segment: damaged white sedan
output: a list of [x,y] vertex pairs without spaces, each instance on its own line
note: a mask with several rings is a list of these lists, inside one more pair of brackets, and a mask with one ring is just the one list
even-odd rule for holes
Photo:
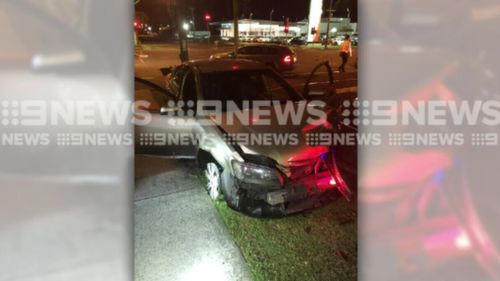
[[330,102],[310,102],[297,93],[280,75],[263,64],[242,60],[211,60],[190,62],[177,67],[162,70],[167,77],[166,89],[136,77],[136,117],[138,121],[136,127],[136,153],[195,159],[205,175],[209,194],[215,200],[224,198],[231,208],[252,216],[283,216],[319,206],[341,195],[349,199],[356,187],[356,146],[337,145],[324,142],[331,135],[356,132],[355,128],[345,125],[335,105]]

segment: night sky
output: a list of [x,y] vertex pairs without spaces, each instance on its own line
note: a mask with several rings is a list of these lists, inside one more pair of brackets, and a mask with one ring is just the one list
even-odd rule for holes
[[[310,0],[240,0],[242,12],[247,19],[251,12],[254,19],[269,19],[271,10],[274,9],[273,20],[281,20],[285,17],[289,17],[291,21],[297,21],[308,17]],[[189,8],[194,8],[195,18],[198,25],[203,25],[203,17],[205,13],[211,14],[214,21],[220,21],[232,19],[232,0],[178,0],[182,2],[186,9],[185,13],[189,20],[191,19],[191,11]],[[136,7],[136,11],[144,12],[147,14],[152,25],[166,24],[168,20],[166,18],[166,0],[142,0]],[[333,0],[334,4],[338,2],[334,16],[347,16],[346,8],[351,9],[351,17],[353,21],[357,22],[357,0]],[[324,9],[328,7],[330,0],[324,0]]]

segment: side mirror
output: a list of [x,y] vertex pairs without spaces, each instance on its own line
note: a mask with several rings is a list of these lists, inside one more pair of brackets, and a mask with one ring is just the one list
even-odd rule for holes
[[166,68],[161,68],[160,70],[163,76],[167,76],[167,75],[172,73],[173,69],[172,67],[164,67]]

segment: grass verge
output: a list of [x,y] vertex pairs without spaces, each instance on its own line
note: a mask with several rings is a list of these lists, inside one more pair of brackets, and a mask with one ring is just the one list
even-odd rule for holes
[[334,202],[319,209],[293,216],[280,219],[258,219],[245,216],[230,209],[224,201],[216,203],[217,209],[248,264],[253,276],[256,281],[284,280],[291,281],[298,280],[302,281],[306,280],[331,281],[339,280],[344,281],[357,280],[357,221],[356,202],[348,202],[341,198]]
[[[323,44],[319,43],[310,43],[305,47],[311,49],[315,49],[324,50],[325,48],[325,46]],[[327,48],[327,50],[339,50],[340,47],[339,46],[329,45]]]

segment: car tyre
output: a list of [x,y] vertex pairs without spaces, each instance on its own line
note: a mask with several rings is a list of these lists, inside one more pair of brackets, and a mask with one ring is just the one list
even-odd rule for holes
[[222,188],[221,171],[219,167],[216,163],[212,162],[208,162],[206,165],[205,172],[204,171],[206,182],[207,180],[207,190],[210,197],[213,201],[217,201],[222,199],[223,197]]

